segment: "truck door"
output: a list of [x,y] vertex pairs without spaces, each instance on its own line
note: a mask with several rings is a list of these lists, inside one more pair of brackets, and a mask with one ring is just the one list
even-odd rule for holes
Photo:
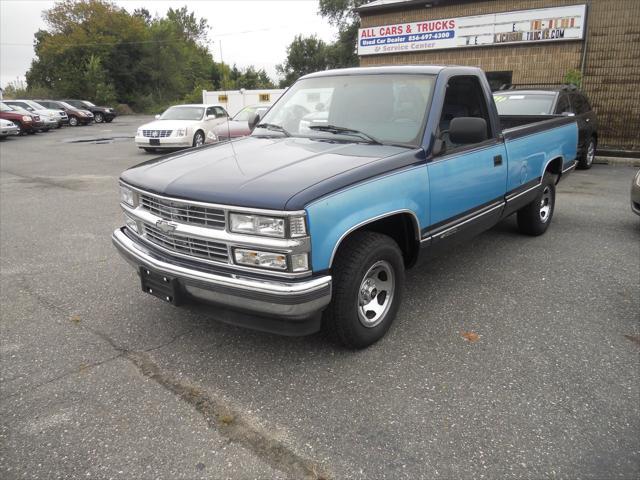
[[[462,240],[490,227],[500,219],[504,205],[507,176],[507,160],[505,147],[500,135],[500,127],[490,120],[495,113],[495,108],[490,109],[487,102],[488,86],[483,87],[477,76],[454,76],[449,79],[436,135],[445,143],[444,151],[433,157],[428,164],[430,209],[431,224],[423,238],[431,238],[431,246],[436,247],[444,240]],[[474,117],[486,119],[487,128],[487,140],[475,144],[459,145],[452,143],[448,135],[448,131],[451,120],[458,117]]]

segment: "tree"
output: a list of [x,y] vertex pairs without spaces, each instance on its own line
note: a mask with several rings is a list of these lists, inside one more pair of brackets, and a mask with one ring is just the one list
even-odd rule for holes
[[280,88],[285,87],[290,85],[300,77],[306,74],[321,70],[325,70],[329,67],[328,56],[328,47],[326,43],[315,36],[305,37],[301,35],[297,35],[287,49],[287,56],[284,63],[276,66],[277,72],[285,77],[280,82]]
[[359,61],[356,50],[358,31],[360,24],[360,19],[355,9],[371,0],[320,0],[319,5],[319,11],[322,16],[327,18],[331,24],[338,27],[338,40],[330,45],[329,59],[332,67],[337,68],[359,66]]

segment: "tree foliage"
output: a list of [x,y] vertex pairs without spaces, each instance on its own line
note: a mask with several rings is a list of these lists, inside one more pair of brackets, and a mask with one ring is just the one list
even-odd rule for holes
[[127,103],[139,111],[157,110],[168,104],[185,99],[201,101],[201,89],[219,89],[223,87],[228,89],[273,87],[272,83],[265,71],[250,67],[243,71],[215,62],[207,46],[210,27],[205,19],[198,18],[186,7],[169,9],[164,17],[152,17],[148,10],[140,8],[130,12],[106,0],[62,0],[42,14],[48,28],[35,33],[34,45],[36,56],[26,76],[28,90],[46,90],[52,92],[53,96],[86,98],[101,103]]
[[280,82],[281,87],[289,86],[301,76],[311,72],[333,68],[342,68],[358,66],[359,60],[356,51],[357,36],[360,22],[356,9],[371,0],[319,0],[319,13],[338,29],[338,40],[328,44],[318,39],[314,36],[308,37],[296,36],[292,43],[288,46],[285,62],[277,67],[278,74],[284,75]]

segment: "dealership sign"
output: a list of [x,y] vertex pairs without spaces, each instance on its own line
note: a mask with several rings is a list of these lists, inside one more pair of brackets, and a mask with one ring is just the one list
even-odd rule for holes
[[358,29],[358,55],[366,55],[466,47],[578,40],[584,38],[584,31],[586,15],[586,5],[571,6],[517,11],[493,14],[416,22],[365,28]]

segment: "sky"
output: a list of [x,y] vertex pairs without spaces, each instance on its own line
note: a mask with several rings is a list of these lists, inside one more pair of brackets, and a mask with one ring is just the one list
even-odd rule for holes
[[[297,34],[315,35],[326,41],[334,41],[338,31],[318,14],[318,0],[215,0],[159,1],[116,0],[115,3],[131,12],[136,8],[145,7],[152,14],[164,15],[169,7],[179,8],[185,5],[199,17],[206,18],[211,27],[209,48],[216,61],[220,61],[221,49],[224,62],[231,65],[235,63],[240,68],[251,65],[265,69],[272,78],[276,78],[275,66],[284,61],[287,47]],[[33,0],[0,0],[0,86],[4,87],[9,82],[23,79],[34,57],[33,46],[34,33],[41,28],[46,28],[41,13],[54,5],[55,1]]]

